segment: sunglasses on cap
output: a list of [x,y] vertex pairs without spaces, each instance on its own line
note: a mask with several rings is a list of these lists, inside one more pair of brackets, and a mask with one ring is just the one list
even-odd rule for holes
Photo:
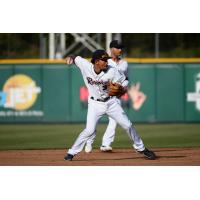
[[105,61],[103,62],[107,62],[109,58],[102,58],[100,59],[99,60]]
[[104,55],[102,55],[100,59],[99,57],[100,60],[107,62],[107,60],[111,58],[112,57],[110,57],[106,54]]

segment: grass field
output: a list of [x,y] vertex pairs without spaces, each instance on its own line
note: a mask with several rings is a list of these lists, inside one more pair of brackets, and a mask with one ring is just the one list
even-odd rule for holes
[[[58,125],[53,124],[51,125],[0,125],[0,150],[17,149],[58,149],[69,148],[73,143],[79,134],[84,128],[86,124]],[[147,147],[200,147],[200,124],[136,124],[136,128],[138,132],[141,136],[143,140]],[[117,131],[116,138],[112,146],[115,148],[130,148],[131,143],[125,131],[118,126]],[[99,124],[97,130],[97,135],[96,139],[94,143],[94,148],[99,148],[101,143],[101,139],[106,127],[106,124]]]

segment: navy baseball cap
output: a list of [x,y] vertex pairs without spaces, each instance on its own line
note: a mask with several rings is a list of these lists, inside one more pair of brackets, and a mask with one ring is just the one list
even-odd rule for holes
[[105,50],[99,50],[101,49],[94,51],[92,57],[91,62],[94,64],[96,60],[102,60],[106,61],[111,58],[107,53]]
[[123,49],[125,46],[117,40],[113,40],[112,42],[111,40],[110,47],[111,48]]

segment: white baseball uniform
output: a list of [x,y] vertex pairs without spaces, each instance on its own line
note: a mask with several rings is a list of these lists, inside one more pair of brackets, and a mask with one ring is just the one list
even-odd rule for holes
[[[102,146],[110,146],[111,144],[114,140],[116,127],[117,127],[117,123],[113,118],[109,117],[109,122],[106,130],[102,139]],[[118,71],[126,76],[127,79],[128,77],[128,63],[124,60],[121,59],[117,62],[116,63],[113,59],[109,59],[107,64],[117,69]],[[87,144],[93,144],[95,136],[94,134],[94,137],[89,139],[87,142]],[[119,99],[117,99],[119,104],[121,105],[121,100]]]
[[84,147],[87,140],[93,137],[96,132],[96,126],[100,118],[105,114],[112,118],[127,131],[129,138],[134,142],[133,147],[138,151],[143,151],[145,148],[142,140],[132,125],[118,101],[116,97],[109,97],[107,89],[107,83],[110,81],[119,83],[125,87],[129,84],[125,76],[116,69],[108,65],[106,70],[102,71],[100,74],[96,74],[93,67],[93,64],[79,56],[74,59],[74,62],[81,71],[84,81],[88,89],[89,94],[88,101],[88,109],[86,127],[80,134],[73,145],[68,151],[68,154],[74,155],[82,151]]

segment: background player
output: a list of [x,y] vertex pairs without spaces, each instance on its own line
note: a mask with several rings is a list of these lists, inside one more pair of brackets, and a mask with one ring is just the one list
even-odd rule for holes
[[[121,59],[122,51],[124,47],[124,45],[117,40],[113,40],[110,44],[110,53],[112,58],[108,60],[108,65],[109,65],[116,68],[120,73],[124,74],[127,80],[128,80],[128,64],[125,60]],[[111,143],[114,141],[115,134],[116,132],[117,122],[113,119],[110,116],[109,118],[109,122],[106,130],[102,139],[102,143],[101,148],[100,146],[101,151],[112,151]],[[88,140],[85,147],[85,152],[90,153],[92,150],[92,145],[94,141],[94,138],[92,138]],[[120,97],[116,99],[119,103],[121,106],[121,102]],[[95,138],[95,135],[94,136]]]
[[89,94],[88,101],[88,109],[86,127],[79,135],[72,147],[69,149],[67,154],[64,159],[67,160],[72,160],[75,155],[82,151],[85,145],[87,140],[93,137],[96,132],[96,126],[100,118],[105,114],[117,121],[126,131],[128,135],[133,142],[133,146],[137,152],[141,153],[149,159],[155,159],[156,157],[154,153],[146,148],[145,147],[142,140],[138,134],[122,108],[115,96],[109,96],[108,85],[109,82],[119,83],[124,87],[126,87],[128,83],[125,76],[122,74],[115,68],[108,65],[107,60],[110,58],[107,53],[103,50],[96,50],[93,54],[92,58],[91,63],[85,59],[79,56],[70,56],[66,58],[66,63],[71,64],[74,62],[81,71],[84,81],[88,89]]

